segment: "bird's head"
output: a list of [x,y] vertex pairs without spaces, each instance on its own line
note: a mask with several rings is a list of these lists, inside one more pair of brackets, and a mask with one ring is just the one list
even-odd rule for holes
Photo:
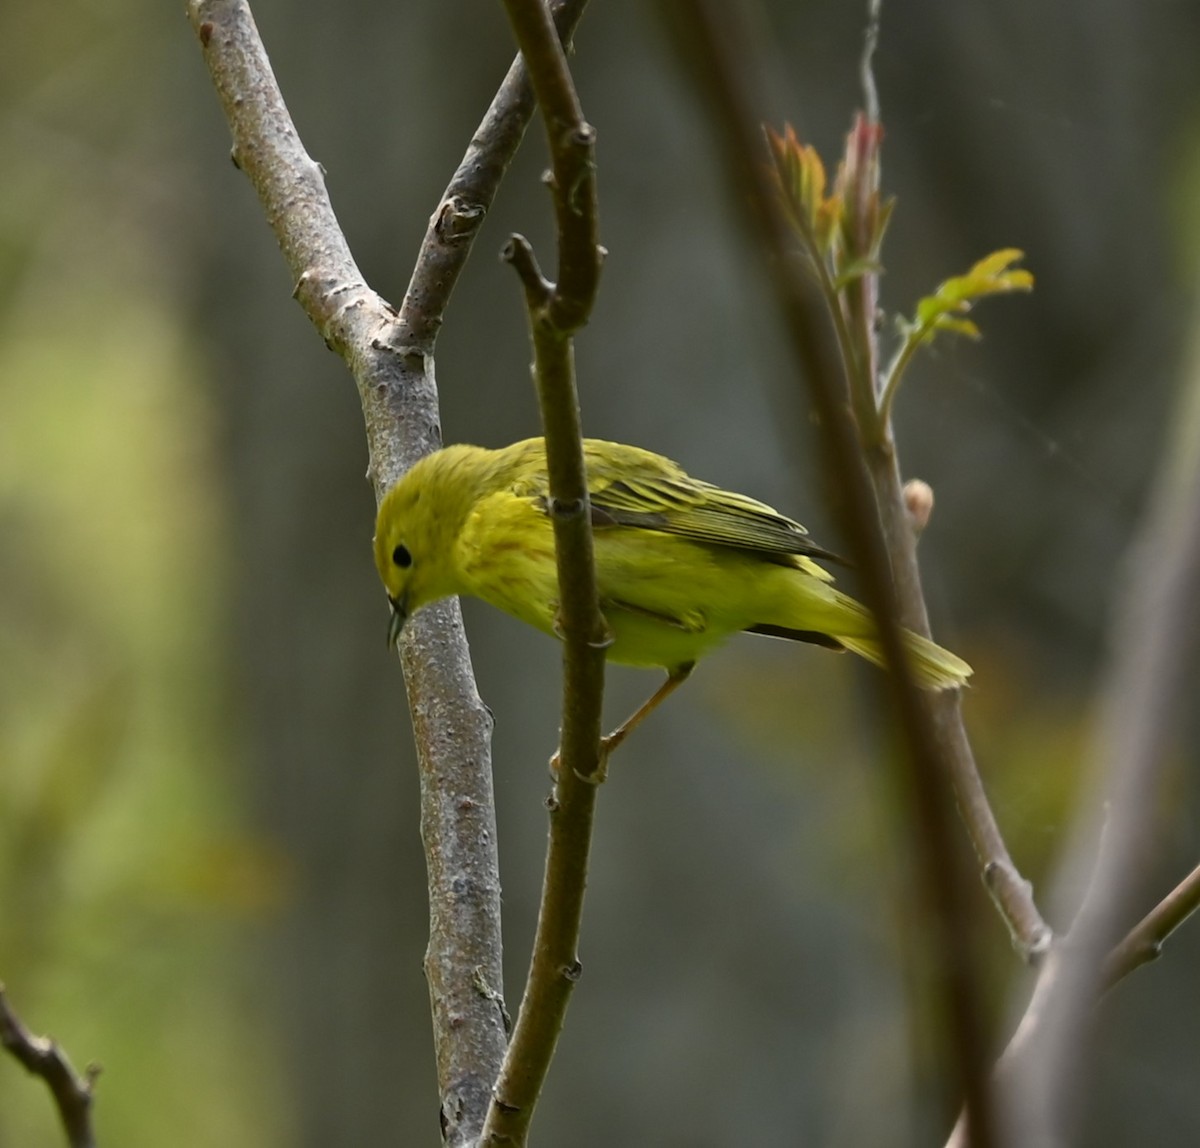
[[420,607],[460,591],[456,571],[455,541],[477,493],[471,454],[464,453],[478,448],[451,447],[426,457],[413,466],[385,496],[378,510],[374,547],[376,565],[385,588],[392,611],[388,632],[388,644],[394,646],[407,619]]

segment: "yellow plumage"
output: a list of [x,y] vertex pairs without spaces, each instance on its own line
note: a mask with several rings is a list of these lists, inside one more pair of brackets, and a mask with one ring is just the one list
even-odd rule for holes
[[[833,587],[831,575],[814,560],[834,557],[813,544],[802,526],[757,501],[691,478],[675,463],[638,447],[587,439],[584,444],[594,528],[596,573],[602,609],[614,636],[607,656],[616,663],[666,668],[673,681],[682,680],[696,660],[737,631],[758,632],[850,650],[878,664],[882,661],[873,620],[865,607]],[[379,509],[375,540],[375,560],[395,614],[389,636],[394,640],[406,617],[427,603],[457,593],[477,596],[546,632],[555,633],[557,582],[544,443],[532,438],[495,451],[467,445],[450,446],[421,460],[388,492]],[[931,690],[961,686],[973,671],[963,660],[920,636],[908,632],[906,642],[914,676]]]

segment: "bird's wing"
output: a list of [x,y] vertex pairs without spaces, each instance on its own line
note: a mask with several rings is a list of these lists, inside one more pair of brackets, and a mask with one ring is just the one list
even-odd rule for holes
[[641,527],[682,536],[698,541],[778,556],[798,555],[840,561],[836,556],[813,543],[805,527],[757,500],[693,478],[674,463],[640,451],[614,465],[602,458],[595,468],[589,456],[589,490],[597,527],[608,521],[617,525]]
[[[588,441],[584,447],[594,527],[619,526],[649,529],[711,544],[755,552],[784,559],[800,556],[837,561],[841,559],[812,542],[804,527],[761,502],[690,477],[680,466],[653,453],[625,445]],[[531,496],[545,498],[548,492],[544,473],[536,477],[540,489],[527,491]]]

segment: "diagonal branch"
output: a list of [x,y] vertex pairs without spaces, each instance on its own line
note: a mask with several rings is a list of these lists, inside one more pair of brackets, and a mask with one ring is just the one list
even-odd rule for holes
[[718,8],[701,0],[679,0],[668,7],[678,18],[679,39],[718,124],[740,197],[749,201],[751,220],[799,367],[805,377],[823,433],[829,489],[839,494],[835,509],[862,579],[864,594],[877,619],[904,744],[927,921],[932,929],[927,946],[942,965],[938,984],[947,1021],[942,1053],[948,1079],[957,1079],[963,1089],[977,1148],[994,1142],[978,982],[966,927],[966,887],[955,854],[945,780],[949,772],[949,748],[940,737],[928,696],[918,689],[908,671],[901,633],[901,611],[875,497],[863,460],[846,372],[855,366],[840,362],[827,315],[805,267],[796,254],[792,234],[767,172],[749,90],[755,63],[738,52],[745,31],[726,4]]
[[[476,131],[459,166],[445,190],[427,228],[398,318],[412,343],[431,353],[448,301],[499,186],[538,106],[523,57],[518,54]],[[559,0],[551,6],[551,14],[560,42],[568,45],[588,0]]]
[[[1053,935],[1034,901],[1031,884],[1022,877],[1008,850],[981,779],[963,717],[961,691],[944,691],[929,698],[937,740],[944,750],[946,766],[960,813],[981,868],[985,885],[1008,929],[1012,942],[1026,963],[1037,965],[1049,950]],[[889,421],[883,424],[884,439],[867,447],[866,460],[873,485],[890,560],[901,621],[908,628],[927,637],[931,634],[917,555],[917,538],[906,504],[904,486]]]
[[[334,215],[320,167],[308,156],[299,140],[245,0],[190,0],[188,11],[232,132],[234,159],[252,182],[296,283],[296,297],[327,344],[345,359],[357,382],[368,439],[370,477],[378,499],[415,460],[441,445],[432,349],[447,303],[480,225],[535,108],[531,87],[519,59],[510,70],[430,222],[403,304],[398,313],[365,284]],[[430,989],[445,1141],[466,1144],[479,1133],[507,1039],[502,999],[499,883],[490,759],[491,720],[477,693],[456,601],[425,609],[406,626],[400,647],[421,777],[421,827],[428,868],[431,929],[425,967]],[[555,9],[561,35],[569,38],[585,0],[566,0]]]
[[1111,987],[1128,974],[1144,964],[1157,960],[1161,953],[1163,944],[1200,906],[1200,866],[1197,866],[1157,905],[1135,926],[1109,954],[1104,963],[1102,980],[1107,987]]
[[585,122],[566,61],[542,0],[506,0],[506,9],[532,81],[545,122],[552,165],[550,181],[557,223],[559,260],[556,286],[543,279],[528,242],[515,235],[504,251],[524,286],[534,352],[533,369],[545,436],[559,588],[559,623],[564,645],[563,719],[554,790],[549,800],[550,829],[542,896],[529,973],[513,1036],[498,1079],[481,1142],[486,1145],[523,1145],[550,1065],[572,991],[581,973],[578,945],[595,806],[604,767],[600,741],[607,626],[598,603],[582,431],[574,371],[572,335],[587,321],[596,294],[602,252],[598,243],[593,129]]
[[7,1049],[30,1074],[40,1077],[50,1090],[71,1148],[96,1148],[91,1118],[94,1084],[99,1069],[91,1065],[83,1077],[74,1069],[66,1055],[55,1041],[49,1038],[35,1036],[26,1029],[9,1005],[3,984],[0,982],[0,1047]]

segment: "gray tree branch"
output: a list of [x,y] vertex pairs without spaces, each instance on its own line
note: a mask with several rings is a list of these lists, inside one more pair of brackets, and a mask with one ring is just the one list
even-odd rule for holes
[[[441,445],[433,349],[446,305],[472,243],[535,107],[522,63],[514,63],[431,220],[399,313],[365,284],[334,215],[319,165],[306,154],[285,104],[245,0],[191,0],[188,11],[232,133],[234,160],[252,182],[293,276],[297,298],[326,343],[346,360],[358,387],[368,439],[370,476],[378,499],[413,462]],[[480,1130],[507,1041],[502,997],[499,883],[490,756],[491,720],[478,695],[456,601],[428,608],[406,626],[400,647],[420,766],[422,835],[428,866],[431,930],[425,965],[430,990],[444,1136],[448,1144],[471,1143]],[[585,4],[576,0],[555,6],[560,31],[568,37]]]

